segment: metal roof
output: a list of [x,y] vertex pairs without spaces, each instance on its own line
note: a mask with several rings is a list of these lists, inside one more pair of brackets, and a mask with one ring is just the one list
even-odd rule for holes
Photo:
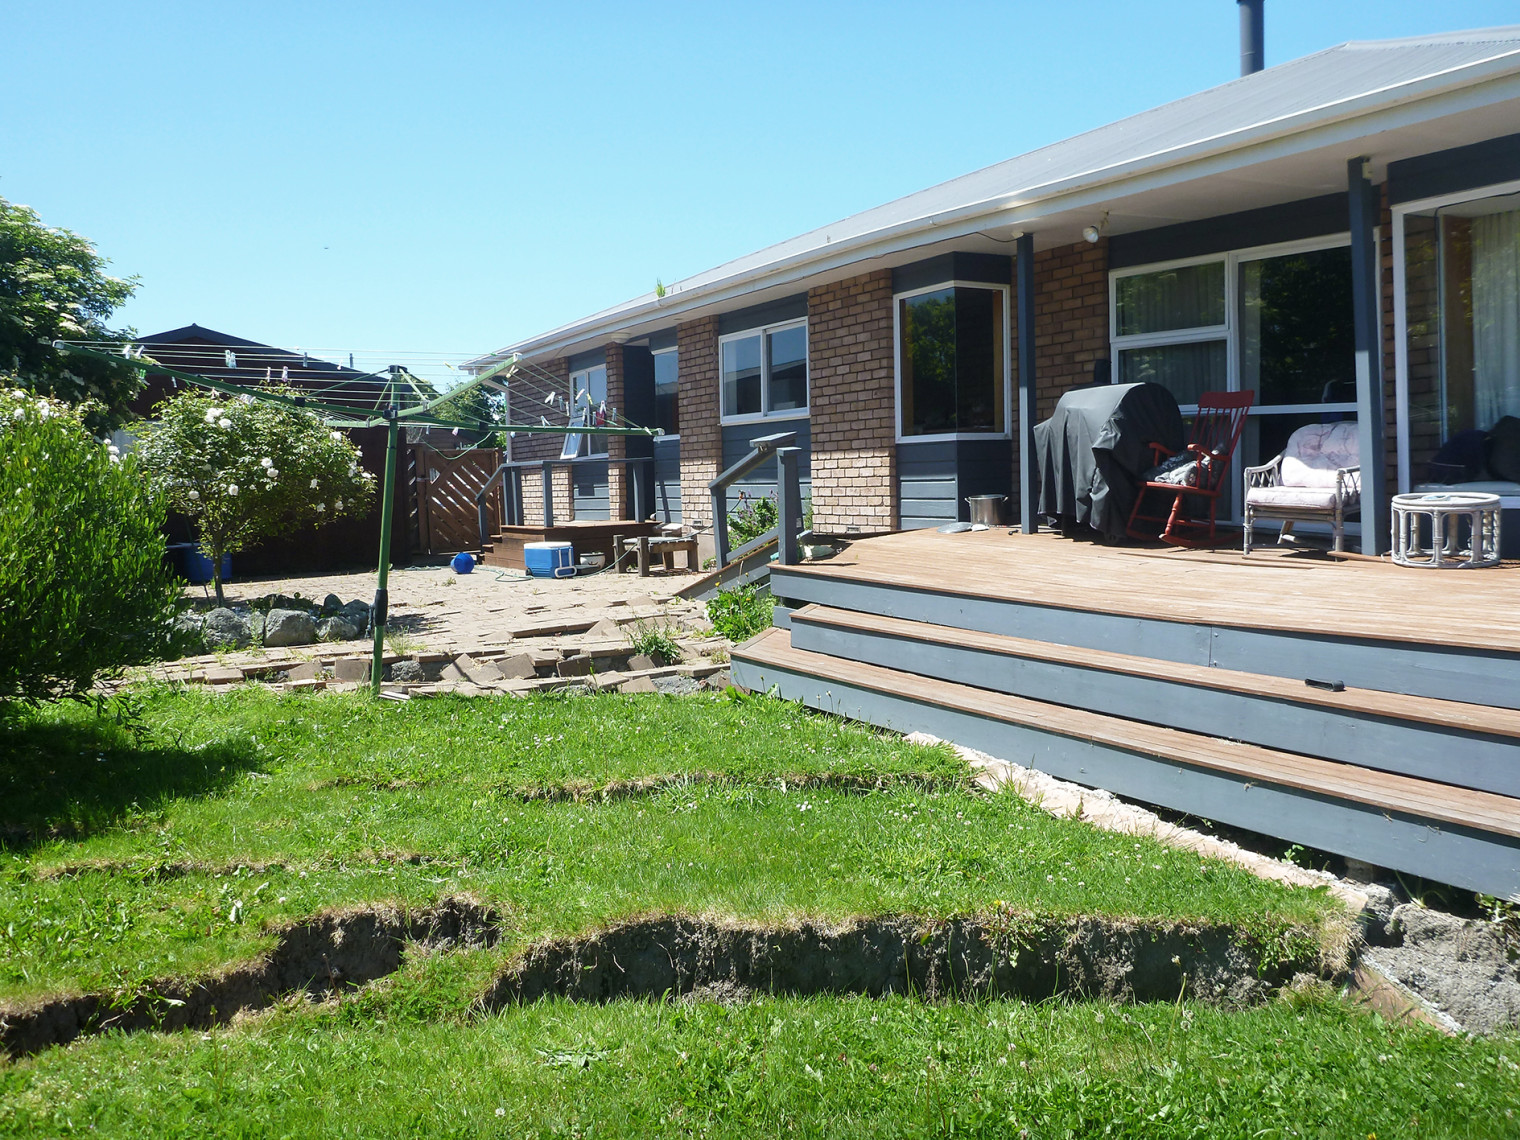
[[710,301],[718,287],[762,287],[776,272],[828,255],[836,265],[851,251],[888,237],[923,244],[947,237],[935,227],[1004,210],[1017,216],[1074,190],[1121,183],[1174,166],[1243,149],[1258,143],[1520,73],[1520,25],[1405,39],[1351,42],[1275,66],[925,189],[775,244],[672,284],[663,299],[647,294],[503,349],[536,355],[667,312],[670,318]]

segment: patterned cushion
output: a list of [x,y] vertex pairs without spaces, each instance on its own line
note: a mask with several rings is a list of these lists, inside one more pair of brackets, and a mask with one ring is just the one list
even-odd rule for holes
[[[1246,493],[1246,501],[1248,505],[1268,510],[1275,508],[1317,509],[1330,510],[1335,506],[1335,492],[1333,487],[1329,489],[1305,487],[1269,486],[1249,488]],[[1355,502],[1355,496],[1351,496],[1350,501]]]
[[1289,488],[1334,488],[1336,484],[1335,472],[1339,468],[1359,466],[1359,448],[1356,422],[1343,421],[1338,423],[1309,425],[1294,431],[1284,450],[1281,466],[1281,484]]

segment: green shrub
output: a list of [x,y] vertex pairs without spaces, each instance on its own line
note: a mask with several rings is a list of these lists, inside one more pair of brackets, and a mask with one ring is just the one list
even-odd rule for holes
[[736,643],[747,640],[770,626],[773,618],[773,598],[768,588],[747,586],[729,590],[721,590],[707,604],[708,619],[718,633]]
[[168,644],[177,590],[164,565],[163,504],[143,479],[134,456],[118,457],[114,447],[94,439],[83,424],[91,409],[73,407],[17,390],[0,390],[0,710],[13,702],[34,702],[84,694],[101,672],[155,659]]
[[667,628],[639,621],[633,628],[630,638],[635,653],[645,655],[655,659],[663,665],[671,665],[680,663],[682,659],[681,650]]
[[779,511],[775,499],[767,496],[752,498],[742,492],[739,503],[728,515],[730,546],[735,549],[776,528],[779,522]]

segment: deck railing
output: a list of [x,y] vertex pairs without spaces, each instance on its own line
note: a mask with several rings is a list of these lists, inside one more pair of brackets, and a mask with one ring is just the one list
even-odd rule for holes
[[654,461],[651,457],[627,457],[614,459],[601,455],[567,459],[507,461],[500,464],[475,496],[481,544],[485,545],[491,541],[491,526],[486,503],[491,490],[499,480],[504,484],[504,526],[526,526],[523,490],[523,473],[531,469],[540,468],[543,491],[543,525],[546,530],[554,526],[553,487],[553,472],[556,467],[570,468],[592,464],[621,465],[630,491],[631,518],[639,522],[645,517],[644,482],[638,475],[644,467],[652,465]]
[[[716,477],[709,485],[712,506],[716,561],[720,568],[728,564],[732,557],[755,549],[771,540],[778,541],[779,561],[784,565],[793,565],[799,560],[798,539],[802,516],[798,458],[802,449],[795,446],[796,432],[784,432],[750,440],[750,452]],[[730,552],[727,521],[727,490],[731,484],[769,460],[773,455],[777,465],[778,526],[744,545],[741,551]]]

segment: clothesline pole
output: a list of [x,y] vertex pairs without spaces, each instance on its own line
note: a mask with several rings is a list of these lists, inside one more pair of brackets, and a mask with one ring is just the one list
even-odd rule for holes
[[377,572],[377,585],[372,612],[373,646],[371,688],[372,695],[379,696],[383,676],[384,640],[388,615],[388,574],[394,505],[398,439],[400,424],[395,403],[395,387],[393,378],[388,394],[391,401],[384,410],[388,425],[387,444],[380,526],[380,539]]

